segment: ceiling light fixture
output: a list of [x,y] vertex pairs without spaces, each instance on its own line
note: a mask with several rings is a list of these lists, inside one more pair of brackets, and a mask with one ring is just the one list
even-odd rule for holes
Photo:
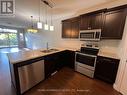
[[[54,31],[54,26],[52,24],[52,12],[51,15],[51,24],[50,28],[47,22],[47,6],[51,8],[53,8],[53,3],[51,2],[46,1],[48,0],[41,0],[46,6],[45,10],[46,14],[45,12],[46,17],[46,21],[44,25],[44,30],[47,30]],[[51,9],[51,11],[52,11],[52,10]]]
[[49,26],[47,22],[47,4],[45,7],[45,19],[44,30],[49,30]]
[[52,20],[52,15],[53,17],[52,13],[53,9],[51,7],[51,20],[50,31],[54,31],[54,28]]
[[39,0],[39,21],[37,23],[37,27],[38,29],[42,29],[42,23],[40,17],[41,12],[40,11],[41,4],[41,0]]
[[32,22],[31,28],[28,28],[27,31],[31,33],[37,33],[38,31],[36,28],[35,30],[33,26],[34,26],[33,20],[33,16],[31,16],[31,24]]

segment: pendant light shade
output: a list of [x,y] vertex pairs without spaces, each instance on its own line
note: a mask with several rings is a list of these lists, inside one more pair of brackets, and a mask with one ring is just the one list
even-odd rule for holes
[[42,29],[43,27],[42,26],[42,22],[37,22],[37,27],[38,29]]
[[31,27],[27,29],[27,32],[33,33],[37,33],[38,31],[38,30],[34,28],[33,20],[33,16],[31,16],[31,20],[32,26]]
[[52,21],[53,14],[52,10],[53,12],[53,7],[51,7],[51,20],[50,31],[54,31],[53,20]]
[[42,28],[42,23],[40,18],[41,14],[41,7],[40,9],[41,5],[41,0],[39,0],[39,6],[38,4],[39,8],[39,21],[37,23],[37,27],[38,29],[42,29],[43,27]]
[[44,24],[44,30],[49,30],[49,26],[46,22],[46,24]]
[[54,26],[52,24],[50,27],[50,31],[54,31]]

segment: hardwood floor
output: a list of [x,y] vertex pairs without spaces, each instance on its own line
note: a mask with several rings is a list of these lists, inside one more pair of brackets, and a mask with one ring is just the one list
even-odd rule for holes
[[8,59],[6,55],[7,54],[0,53],[0,95],[16,95],[15,92],[15,91],[12,85],[11,84],[11,80],[9,66]]
[[[101,81],[95,79],[91,79],[72,70],[68,68],[63,68],[63,69],[58,72],[58,73],[51,77],[46,80],[29,91],[24,95],[108,95],[106,94],[111,95],[120,95],[119,93],[115,91],[112,87],[112,85],[110,85]],[[43,91],[45,90],[57,90],[55,91]],[[67,90],[65,91],[56,91],[58,90]]]
[[[91,79],[72,70],[68,68],[64,68],[61,70],[53,76],[45,80],[38,85],[34,87],[23,95],[121,95],[111,87],[113,86],[106,83],[95,79]],[[0,54],[0,95],[16,95],[13,86],[11,86],[11,82],[10,75],[9,66],[7,56],[4,54]]]

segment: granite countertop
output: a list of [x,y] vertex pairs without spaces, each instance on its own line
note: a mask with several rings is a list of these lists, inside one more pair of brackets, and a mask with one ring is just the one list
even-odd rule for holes
[[109,57],[109,58],[120,59],[118,55],[114,52],[107,51],[101,50],[99,50],[98,56]]
[[69,49],[65,48],[54,48],[58,50],[57,51],[47,52],[48,53],[40,52],[46,49],[29,50],[27,51],[21,51],[13,53],[8,53],[7,56],[8,54],[8,58],[11,64],[17,64],[17,63],[29,60],[41,57],[55,53],[60,52],[66,50],[76,51],[78,49],[67,48]]
[[[79,49],[75,48],[54,48],[58,50],[57,51],[47,52],[48,53],[40,52],[46,49],[29,50],[25,51],[27,50],[25,50],[13,53],[9,53],[7,54],[10,62],[12,64],[17,64],[17,63],[29,60],[41,57],[55,53],[60,52],[66,50],[76,51]],[[114,52],[109,51],[105,50],[99,50],[98,56],[102,56],[116,59],[120,59],[116,53]]]

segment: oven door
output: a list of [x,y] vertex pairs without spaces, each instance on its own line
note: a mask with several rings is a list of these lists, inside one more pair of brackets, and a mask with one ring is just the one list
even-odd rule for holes
[[77,51],[76,56],[76,61],[75,59],[76,65],[78,65],[85,68],[92,70],[95,70],[96,60],[97,57],[93,55],[89,55],[81,53],[78,53]]

